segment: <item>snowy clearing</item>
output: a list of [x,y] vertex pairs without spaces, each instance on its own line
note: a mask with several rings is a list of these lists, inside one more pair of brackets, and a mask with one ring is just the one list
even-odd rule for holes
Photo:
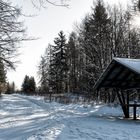
[[106,105],[76,105],[72,104],[68,105],[64,105],[52,102],[52,103],[45,103],[42,97],[29,96],[14,94],[12,95],[3,95],[0,99],[0,140],[140,140],[140,121],[126,120],[122,119],[122,113],[121,108],[117,107],[110,107]]

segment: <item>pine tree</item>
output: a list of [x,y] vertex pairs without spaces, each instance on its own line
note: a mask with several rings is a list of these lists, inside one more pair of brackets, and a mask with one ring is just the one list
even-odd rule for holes
[[51,51],[52,49],[52,57],[50,61],[50,79],[53,79],[50,81],[50,85],[52,86],[54,87],[52,87],[55,93],[62,93],[67,91],[67,72],[68,68],[66,58],[67,58],[66,53],[67,46],[66,42],[66,38],[63,32],[64,31],[60,31],[60,33],[59,33],[57,38],[55,38],[54,42],[54,46],[53,44]]
[[47,47],[45,52],[43,56],[41,56],[41,58],[38,68],[38,73],[40,81],[39,80],[41,88],[42,89],[40,89],[43,94],[49,93],[49,88],[51,85],[53,80],[52,77],[50,77],[52,69],[50,71],[50,66],[52,55],[52,45],[49,44],[48,47]]
[[15,93],[15,83],[13,81],[11,84],[11,89],[12,93]]
[[22,87],[22,91],[26,93],[34,93],[36,89],[36,84],[34,78],[35,77],[30,77],[26,75],[23,82]]
[[4,67],[3,61],[0,61],[0,93],[4,92],[6,87],[6,71]]
[[6,93],[7,94],[11,94],[15,92],[15,83],[13,81],[11,84],[8,82],[6,87],[7,87],[5,94]]
[[6,83],[6,71],[4,67],[4,65],[2,61],[0,61],[0,83]]
[[69,37],[68,45],[67,54],[67,63],[69,68],[67,69],[69,69],[68,72],[68,82],[69,90],[70,92],[74,92],[78,87],[78,64],[79,64],[78,59],[79,54],[78,51],[79,53],[78,44],[78,39],[75,32],[72,32]]
[[8,81],[7,86],[7,88],[5,93],[7,94],[11,94],[11,87]]
[[48,92],[47,88],[48,90],[48,80],[46,71],[48,71],[49,70],[47,66],[49,64],[45,62],[47,61],[46,60],[44,56],[41,56],[41,60],[38,69],[39,67],[38,74],[40,79],[39,83],[40,82],[41,87],[40,88],[41,92],[46,93],[44,92]]
[[30,81],[29,76],[26,75],[23,82],[22,87],[22,91],[26,93],[29,92],[29,85],[30,87],[29,83],[29,79]]
[[104,68],[107,66],[109,58],[107,53],[109,48],[108,47],[108,46],[110,42],[110,37],[111,27],[110,29],[111,22],[110,17],[108,15],[104,5],[102,1],[101,3],[101,0],[98,0],[97,4],[93,10],[94,10],[89,21],[90,31],[89,31],[91,36],[92,33],[92,45],[94,49],[95,47],[94,54],[94,58],[92,59],[97,66],[99,67],[100,72],[103,72]]
[[34,77],[30,77],[29,80],[29,90],[31,93],[35,93],[36,89],[36,85]]
[[95,82],[96,82],[100,75],[108,64],[110,59],[109,58],[110,55],[108,54],[109,50],[110,37],[111,27],[110,29],[111,22],[110,18],[108,15],[104,5],[102,1],[100,0],[98,0],[96,5],[95,8],[92,8],[92,13],[86,16],[84,20],[82,28],[79,34],[80,36],[79,43],[82,47],[83,57],[83,61],[84,65],[83,65],[81,81],[83,81],[82,87],[83,85],[83,90],[90,92],[92,92],[93,86]]

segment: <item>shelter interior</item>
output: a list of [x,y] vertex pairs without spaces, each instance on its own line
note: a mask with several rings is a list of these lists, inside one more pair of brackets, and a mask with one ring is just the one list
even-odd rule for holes
[[136,119],[136,108],[139,107],[140,107],[140,104],[137,104],[136,101],[130,103],[130,99],[131,91],[138,90],[136,91],[140,91],[140,59],[119,58],[118,58],[114,58],[108,66],[104,72],[101,76],[96,83],[94,87],[94,91],[98,91],[103,88],[106,89],[114,89],[117,94],[118,99],[122,108],[125,118],[129,118],[129,108],[132,107],[133,107],[133,118]]

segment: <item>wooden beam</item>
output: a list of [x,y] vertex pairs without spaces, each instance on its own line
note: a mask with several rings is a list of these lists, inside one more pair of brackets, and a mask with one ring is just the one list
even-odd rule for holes
[[128,113],[126,109],[126,107],[122,99],[118,89],[116,89],[117,95],[121,106],[125,117],[126,119],[128,116],[128,114],[126,113]]
[[120,90],[122,99],[123,104],[126,104],[126,102],[124,94],[122,90]]
[[118,82],[118,86],[119,84],[121,89],[123,89],[124,86],[127,85],[128,85],[129,82],[126,81],[130,78],[131,75],[132,77],[131,71],[129,71],[122,77],[122,81]]
[[129,104],[130,107],[135,107],[133,106],[140,107],[140,104]]
[[[127,104],[127,95],[125,99],[124,93],[125,92],[121,90],[120,93],[121,91],[121,96],[124,107],[125,113],[125,118],[129,118],[129,106]],[[129,101],[128,100],[128,102],[129,102]]]
[[127,101],[127,107],[126,105],[127,109],[127,118],[131,117],[129,115],[129,91],[126,91],[127,93],[126,97],[127,95],[127,99],[126,103]]
[[[113,81],[117,82],[119,80],[116,80],[120,74],[124,71],[124,67],[121,66],[119,71],[118,72],[113,78],[112,80],[111,78],[111,85],[115,82]],[[109,80],[110,79],[106,80],[109,81]]]
[[136,106],[137,108],[136,103],[133,108],[133,119],[136,120],[137,119],[136,114]]
[[[127,81],[127,79],[128,79],[132,76],[134,76],[130,73],[133,73],[129,70],[128,70],[125,68],[121,67],[120,71],[117,73],[113,79],[103,79],[110,83],[106,84],[103,84],[104,81],[103,81],[101,86],[107,88],[118,88],[123,89],[126,84],[127,87],[127,84],[131,81]],[[127,74],[123,74],[125,75],[121,78],[123,79],[117,79],[117,78],[121,73],[122,71],[123,73],[124,69],[126,69],[125,73]],[[121,84],[124,83],[124,85]]]
[[[112,64],[110,65],[109,72],[108,71],[106,75],[104,75],[104,72],[102,76],[104,76],[103,80],[100,83],[98,86],[97,89],[100,89],[101,87],[104,87],[104,86],[102,86],[105,80],[106,81],[107,76],[108,77],[110,74],[113,73],[113,70],[115,67],[120,66],[118,65],[119,64],[114,61],[112,62]],[[115,64],[116,63],[116,65]],[[111,66],[113,66],[111,67]],[[117,66],[116,65],[117,65]]]

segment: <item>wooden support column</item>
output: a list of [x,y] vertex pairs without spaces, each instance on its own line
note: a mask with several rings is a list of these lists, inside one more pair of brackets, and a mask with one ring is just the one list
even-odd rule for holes
[[133,104],[129,104],[130,107],[133,107],[133,119],[136,120],[137,119],[137,115],[136,117],[137,114],[136,111],[137,107],[140,107],[140,104],[136,104],[138,103],[134,101],[134,103]]
[[133,112],[133,119],[136,120],[137,119],[136,116],[136,111],[137,105],[137,101],[134,101]]
[[127,107],[126,105],[127,109],[127,118],[131,117],[129,115],[129,92],[127,90],[127,96],[126,94],[127,98]]
[[117,95],[121,106],[124,114],[125,118],[128,118],[128,115],[127,110],[125,104],[123,100],[125,100],[122,98],[124,98],[121,93],[121,96],[118,89],[116,89]]
[[126,102],[124,94],[122,90],[120,90],[122,101],[125,106]]
[[129,103],[129,94],[128,92],[125,98],[124,93],[125,92],[121,90],[121,96],[123,104],[125,111],[125,118],[129,118],[129,105],[128,107]]
[[96,93],[96,102],[99,102],[99,90],[97,90]]
[[137,119],[136,116],[136,106],[137,108],[136,104],[134,104],[133,111],[133,119],[136,120]]

